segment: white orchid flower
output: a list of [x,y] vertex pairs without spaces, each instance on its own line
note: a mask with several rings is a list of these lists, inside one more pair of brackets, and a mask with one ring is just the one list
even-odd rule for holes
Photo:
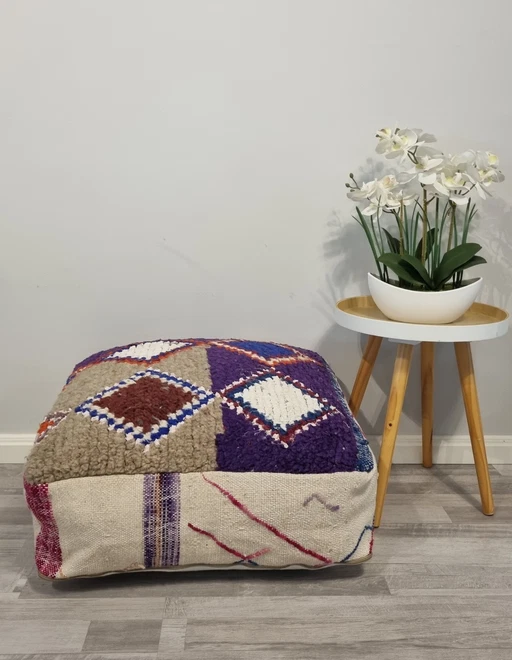
[[444,168],[440,173],[438,181],[438,185],[433,186],[445,195],[452,191],[463,191],[467,189],[468,179],[463,172],[459,171],[452,172]]
[[470,191],[474,189],[484,200],[489,193],[488,188],[494,183],[499,183],[505,179],[500,169],[498,156],[492,152],[468,150],[454,155],[445,155],[428,145],[436,141],[435,135],[423,132],[421,128],[403,129],[385,127],[375,133],[378,140],[376,151],[389,159],[398,158],[401,164],[408,156],[413,162],[413,166],[395,175],[391,174],[377,180],[365,182],[360,188],[354,180],[354,187],[347,184],[350,189],[348,197],[357,202],[366,202],[366,206],[361,212],[367,216],[379,215],[385,211],[394,211],[402,205],[411,204],[417,197],[417,193],[408,192],[404,187],[413,182],[419,183],[429,194],[446,196],[456,205],[467,205]]
[[497,169],[499,166],[499,159],[497,155],[493,153],[488,151],[483,152],[481,151],[476,152],[475,165],[478,169],[484,170],[493,169]]
[[389,210],[394,211],[400,208],[401,204],[408,205],[412,203],[416,196],[414,193],[405,192],[394,175],[387,175],[381,179],[374,182],[376,184],[373,194],[368,198],[369,204],[362,212],[365,215],[370,216],[375,215],[380,216],[382,212]]
[[470,174],[478,193],[482,199],[486,199],[486,192],[483,187],[487,188],[493,183],[499,183],[503,182],[505,178],[502,172],[498,169],[499,165],[499,159],[497,155],[488,151],[484,152],[478,151],[474,163],[474,168],[471,169]]
[[379,218],[383,211],[383,207],[380,204],[378,200],[371,200],[368,206],[367,206],[360,212],[366,216],[370,216],[377,215]]
[[491,167],[496,169],[499,165],[499,159],[497,155],[493,153],[488,151],[486,153],[489,165]]
[[458,205],[467,205],[469,198],[465,193],[469,191],[470,188],[468,184],[470,181],[467,175],[459,170],[453,170],[453,166],[450,164],[439,173],[436,180],[433,185],[437,192],[443,195],[448,196],[451,201]]
[[425,144],[420,144],[414,152],[416,158],[427,156],[430,158],[441,158],[445,159],[445,156],[439,150]]
[[481,175],[483,181],[489,185],[492,183],[500,183],[504,181],[505,177],[501,171],[495,168],[491,168],[487,170],[479,170],[479,174]]
[[407,192],[400,188],[399,190],[387,193],[385,200],[382,198],[375,198],[371,200],[369,204],[362,212],[363,215],[372,216],[376,214],[378,218],[385,211],[397,211],[400,209],[401,205],[408,206],[414,202],[417,196],[416,194]]
[[432,134],[422,132],[424,131],[420,128],[412,128],[414,129],[410,129],[417,135],[418,139],[419,142],[428,143],[432,143],[437,141],[437,138]]
[[409,129],[403,129],[393,132],[387,128],[377,132],[379,139],[376,149],[377,153],[384,154],[386,158],[400,158],[401,163],[406,158],[409,151],[414,148],[421,146],[424,142],[419,142],[417,134],[413,131]]
[[487,199],[488,194],[483,187],[489,187],[493,181],[484,181],[485,171],[477,170],[477,174],[478,178],[472,177],[473,184],[480,198],[484,200]]
[[465,206],[469,203],[470,199],[468,196],[461,195],[459,194],[454,193],[450,195],[450,201],[454,202],[456,205],[461,206]]
[[379,130],[376,135],[382,140],[383,139],[390,139],[395,132],[395,129],[390,128],[388,127],[389,128],[384,128]]
[[394,190],[398,185],[398,181],[394,175],[386,175],[381,179],[376,181],[376,185],[375,190],[372,197],[380,199],[382,204],[384,205],[387,203],[387,199],[392,190]]
[[467,168],[471,166],[476,157],[476,153],[470,150],[454,155],[449,154],[444,157],[444,163],[442,169],[446,176],[450,177],[454,176],[458,172],[462,173],[466,172]]
[[472,150],[467,150],[461,153],[447,158],[447,164],[452,165],[454,169],[462,170],[466,168],[474,163],[476,158],[476,152]]
[[360,201],[371,198],[374,194],[376,189],[377,183],[377,179],[371,181],[363,183],[359,189],[355,188],[351,189],[347,196],[351,199],[355,201]]
[[414,192],[407,192],[404,188],[397,191],[390,193],[388,196],[386,207],[391,210],[397,210],[402,206],[400,205],[408,206],[414,202],[417,196]]
[[391,151],[393,147],[393,137],[396,133],[396,129],[388,128],[383,128],[376,132],[376,137],[378,137],[379,141],[376,148],[377,153],[381,154],[385,154]]
[[[404,174],[410,175],[409,182],[416,178],[420,184],[427,185],[433,185],[437,178],[437,173],[445,161],[442,157],[432,158],[428,156],[421,156],[417,157],[417,161],[411,169],[406,171]],[[403,177],[404,182],[406,177]]]
[[484,189],[491,187],[490,186],[494,183],[499,183],[503,181],[505,177],[501,171],[489,166],[487,169],[480,169],[475,165],[468,173],[468,179],[473,185],[480,197],[485,200],[490,193]]
[[367,200],[374,201],[377,206],[380,199],[380,204],[384,207],[389,192],[392,190],[398,185],[398,181],[394,175],[387,175],[378,181],[377,179],[363,183],[359,189],[353,189],[347,194],[350,199],[357,201]]

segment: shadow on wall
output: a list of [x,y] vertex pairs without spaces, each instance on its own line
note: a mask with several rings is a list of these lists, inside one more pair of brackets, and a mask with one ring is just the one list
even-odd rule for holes
[[484,292],[481,301],[510,310],[512,295],[512,207],[500,198],[488,198],[485,203],[479,216],[472,235],[474,240],[483,246],[483,255],[490,263],[480,271],[484,278]]
[[[347,214],[343,216],[333,212],[327,222],[327,237],[324,244],[324,258],[329,265],[326,290],[320,293],[322,314],[331,321],[331,327],[318,342],[317,349],[332,365],[338,376],[345,392],[349,393],[354,383],[345,381],[348,363],[354,376],[366,342],[367,337],[359,336],[357,340],[358,355],[347,357],[347,350],[353,350],[355,333],[339,327],[333,320],[333,309],[337,300],[356,295],[367,294],[367,272],[373,268],[373,261],[364,235],[359,225]],[[512,295],[512,208],[501,199],[491,198],[486,201],[474,226],[473,239],[484,247],[482,253],[489,262],[478,271],[484,278],[482,301],[509,309]],[[448,344],[439,344],[436,348],[435,377],[435,430],[442,435],[452,435],[464,414],[453,347]],[[364,431],[371,435],[380,435],[383,429],[387,400],[396,352],[393,343],[384,341],[373,374],[373,379],[380,390],[375,418],[369,421],[364,414],[364,402],[359,418]],[[403,413],[421,427],[421,416],[419,356],[420,350],[416,348]],[[369,160],[367,170],[361,178],[379,176],[379,171],[369,169],[372,164]]]

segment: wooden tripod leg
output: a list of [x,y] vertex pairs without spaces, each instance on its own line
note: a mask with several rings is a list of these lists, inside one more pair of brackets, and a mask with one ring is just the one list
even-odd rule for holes
[[381,520],[383,507],[387,489],[396,439],[409,375],[413,349],[413,345],[407,344],[399,344],[397,352],[389,397],[381,448],[378,464],[378,478],[376,508],[374,526],[379,528]]
[[433,383],[434,361],[434,348],[435,344],[430,342],[423,342],[421,345],[421,387],[422,409],[422,440],[423,456],[422,461],[425,468],[432,468],[433,461],[432,450],[433,428]]
[[370,336],[367,343],[354,384],[349,402],[349,407],[355,417],[358,413],[377,357],[382,343],[382,337]]
[[485,515],[493,515],[495,509],[486,453],[485,442],[483,431],[471,349],[470,343],[455,343],[455,348],[463,397],[471,441],[482,505],[482,510]]

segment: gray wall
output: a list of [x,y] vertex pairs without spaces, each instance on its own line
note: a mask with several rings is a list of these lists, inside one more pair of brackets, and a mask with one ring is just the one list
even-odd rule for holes
[[[444,2],[308,0],[168,0],[143,2],[132,0],[11,0],[0,3],[0,166],[2,343],[0,433],[29,433],[35,429],[73,365],[87,354],[111,345],[149,338],[189,336],[241,336],[284,341],[318,349],[331,362],[347,388],[352,384],[361,352],[361,339],[332,323],[335,299],[364,292],[366,272],[372,266],[363,237],[352,223],[343,185],[349,171],[373,167],[374,131],[384,125],[420,126],[435,133],[447,151],[488,148],[499,153],[508,179],[484,211],[477,230],[492,264],[480,270],[486,281],[483,300],[510,308],[512,244],[512,145],[509,74],[511,9],[508,0]],[[512,336],[475,348],[487,433],[510,434],[512,414],[509,391]],[[437,353],[436,432],[444,434],[466,433],[451,348],[443,345]],[[379,432],[392,365],[392,347],[387,344],[362,409],[366,430]],[[415,364],[401,432],[417,434],[419,415],[418,370]]]

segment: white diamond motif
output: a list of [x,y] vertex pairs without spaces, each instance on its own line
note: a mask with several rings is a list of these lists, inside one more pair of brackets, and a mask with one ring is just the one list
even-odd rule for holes
[[241,403],[249,406],[258,412],[275,426],[284,430],[295,424],[309,413],[319,414],[324,408],[322,403],[292,384],[285,381],[275,376],[257,382],[238,392],[234,398]]
[[110,356],[109,359],[116,359],[131,358],[141,360],[149,360],[163,353],[168,353],[188,345],[189,344],[183,342],[153,341],[130,346],[130,347],[117,352]]

